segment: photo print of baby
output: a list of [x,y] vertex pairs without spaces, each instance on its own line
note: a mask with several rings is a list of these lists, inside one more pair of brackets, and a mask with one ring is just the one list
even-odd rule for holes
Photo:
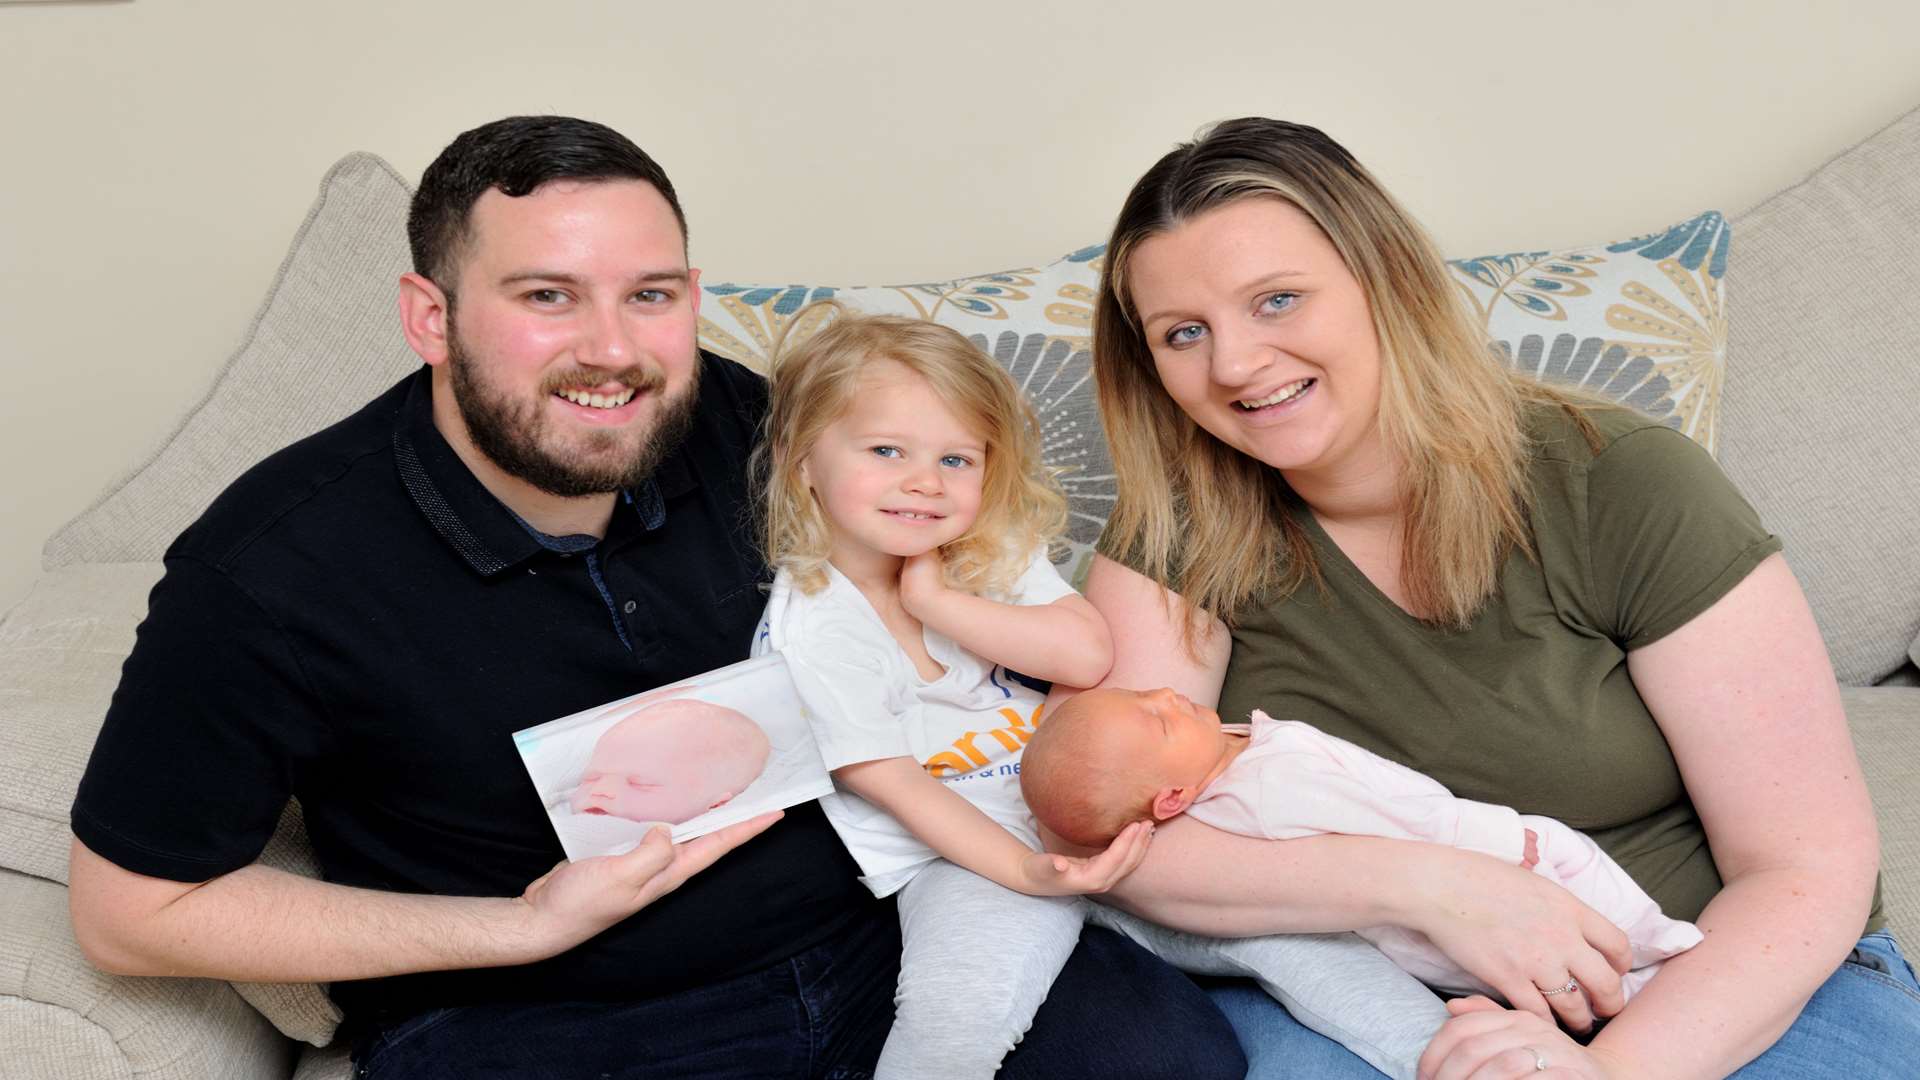
[[674,842],[691,839],[769,810],[785,808],[826,794],[833,789],[783,659],[776,655],[750,660],[516,732],[515,743],[569,859],[629,851],[656,825],[669,825]]

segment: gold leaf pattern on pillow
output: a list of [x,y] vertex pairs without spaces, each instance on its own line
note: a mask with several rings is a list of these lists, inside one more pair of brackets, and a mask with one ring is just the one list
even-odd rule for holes
[[1711,450],[1715,442],[1717,406],[1723,389],[1726,365],[1727,319],[1720,282],[1712,278],[1706,265],[1690,271],[1674,259],[1663,259],[1655,265],[1674,288],[1665,291],[1631,280],[1619,292],[1624,302],[1610,305],[1606,312],[1607,325],[1621,334],[1620,343],[1655,360],[1674,387],[1675,412],[1682,420],[1682,429]]
[[1670,423],[1713,452],[1725,369],[1727,330],[1723,290],[1731,230],[1720,213],[1706,212],[1662,230],[1616,243],[1457,260],[1449,264],[1457,284],[1499,349],[1518,369],[1545,379],[1568,379],[1549,364],[1546,341],[1597,342],[1622,350],[1621,362],[1601,382],[1584,384]]

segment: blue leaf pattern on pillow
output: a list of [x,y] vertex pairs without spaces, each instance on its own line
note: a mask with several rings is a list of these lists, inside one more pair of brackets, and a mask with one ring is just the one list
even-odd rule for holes
[[1657,261],[1671,258],[1690,271],[1698,271],[1705,262],[1710,276],[1716,280],[1722,278],[1725,272],[1730,242],[1730,228],[1720,212],[1709,211],[1660,233],[1651,234],[1608,245],[1607,250],[1614,253],[1637,252],[1646,258]]

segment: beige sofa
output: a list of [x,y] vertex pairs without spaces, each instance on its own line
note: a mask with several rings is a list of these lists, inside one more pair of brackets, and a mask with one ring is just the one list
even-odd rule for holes
[[[337,1018],[319,988],[107,976],[88,967],[74,943],[66,915],[67,808],[166,545],[234,475],[268,452],[352,410],[415,363],[394,326],[392,284],[404,267],[405,182],[377,158],[352,154],[332,170],[247,338],[207,395],[158,452],[45,545],[43,578],[0,622],[0,912],[0,1078],[343,1077],[349,1072],[343,1048],[328,1044]],[[1920,518],[1920,431],[1909,417],[1920,396],[1920,118],[1916,111],[1731,223],[1735,247],[1725,279],[1730,319],[1715,293],[1700,298],[1696,313],[1666,312],[1711,362],[1681,404],[1711,395],[1711,416],[1688,404],[1689,432],[1714,445],[1722,463],[1785,541],[1832,652],[1882,827],[1887,899],[1897,934],[1920,947],[1920,651],[1920,559],[1913,546]],[[1091,248],[1044,268],[881,290],[841,290],[842,299],[962,322],[1019,374],[1050,421],[1049,450],[1069,472],[1080,550],[1097,531],[1102,501],[1110,498],[1085,372],[1085,302],[1099,252]],[[770,338],[827,289],[710,287],[702,340],[749,362],[763,358]],[[1555,319],[1555,297],[1590,287],[1583,261],[1522,258],[1541,294],[1533,314]],[[312,872],[295,807],[264,859]],[[1668,384],[1628,365],[1647,401],[1672,408]],[[1555,353],[1545,337],[1512,350],[1520,357]]]

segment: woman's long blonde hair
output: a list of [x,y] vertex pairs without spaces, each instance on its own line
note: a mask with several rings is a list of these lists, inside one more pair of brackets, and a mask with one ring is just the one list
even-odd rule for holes
[[770,565],[788,571],[802,592],[813,593],[827,584],[826,566],[832,543],[831,525],[801,475],[800,467],[824,430],[847,412],[869,366],[878,361],[893,360],[927,381],[935,393],[986,446],[983,486],[979,515],[965,534],[941,548],[948,584],[971,593],[1005,591],[1025,569],[1032,550],[1059,537],[1067,523],[1067,502],[1042,461],[1039,421],[1008,373],[955,330],[910,317],[851,314],[842,309],[833,321],[791,349],[779,349],[771,371],[771,400],[765,436],[754,458],[754,476],[763,494],[759,533]]
[[[1115,223],[1096,302],[1093,351],[1099,404],[1120,491],[1105,543],[1190,604],[1195,618],[1183,629],[1192,650],[1208,615],[1231,623],[1247,603],[1281,598],[1320,575],[1308,536],[1286,508],[1293,497],[1278,471],[1220,442],[1196,423],[1164,392],[1129,292],[1128,262],[1142,241],[1224,206],[1250,197],[1280,199],[1304,212],[1331,242],[1367,297],[1382,359],[1378,428],[1400,471],[1405,514],[1401,579],[1412,610],[1433,625],[1463,628],[1495,590],[1500,565],[1514,548],[1531,554],[1524,409],[1532,400],[1568,404],[1567,398],[1499,366],[1427,235],[1344,148],[1315,128],[1257,117],[1221,122],[1163,157],[1133,186]],[[1592,428],[1575,412],[1576,423],[1592,439]]]

